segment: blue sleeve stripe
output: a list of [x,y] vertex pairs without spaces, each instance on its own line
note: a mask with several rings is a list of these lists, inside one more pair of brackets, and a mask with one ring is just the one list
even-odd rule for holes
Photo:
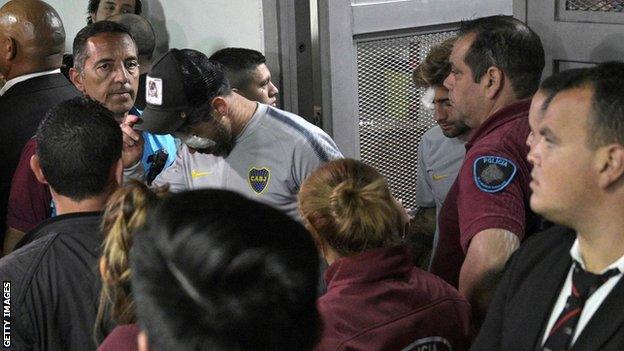
[[335,155],[339,155],[340,153],[331,143],[324,139],[322,135],[314,133],[293,119],[279,112],[276,108],[268,108],[268,115],[289,126],[302,135],[311,146],[318,158],[323,162],[327,162],[335,158],[330,156],[330,154]]

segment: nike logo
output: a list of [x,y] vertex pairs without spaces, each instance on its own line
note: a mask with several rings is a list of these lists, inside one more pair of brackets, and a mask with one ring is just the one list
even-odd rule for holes
[[192,170],[191,174],[192,178],[197,178],[206,176],[211,174],[213,172],[208,171],[206,172],[202,172],[194,170]]
[[446,178],[450,176],[448,175],[439,175],[433,174],[432,177],[434,181],[438,181]]

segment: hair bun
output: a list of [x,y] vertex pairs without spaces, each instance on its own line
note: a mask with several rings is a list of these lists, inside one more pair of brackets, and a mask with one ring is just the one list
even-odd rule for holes
[[358,207],[363,205],[363,200],[361,190],[353,180],[345,180],[334,188],[330,196],[330,206],[331,210],[336,216],[341,217],[350,215],[357,211]]

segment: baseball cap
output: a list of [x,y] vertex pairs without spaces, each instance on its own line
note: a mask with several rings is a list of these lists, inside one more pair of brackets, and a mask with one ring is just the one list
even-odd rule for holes
[[211,61],[201,52],[190,49],[171,49],[156,60],[146,78],[146,107],[141,117],[141,122],[134,125],[135,129],[141,130],[156,134],[169,134],[178,130],[186,123],[190,123],[188,119],[192,110],[217,96],[229,91],[229,84],[220,65]]

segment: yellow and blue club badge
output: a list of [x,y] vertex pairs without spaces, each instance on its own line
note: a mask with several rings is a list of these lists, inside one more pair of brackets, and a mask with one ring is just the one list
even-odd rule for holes
[[493,193],[503,190],[513,179],[517,171],[516,165],[511,161],[505,158],[497,156],[483,156],[476,159],[473,164],[473,174],[475,182],[478,188],[484,192]]
[[255,193],[259,195],[263,193],[268,187],[270,179],[270,170],[265,167],[260,168],[252,167],[248,173],[248,180],[251,188]]

